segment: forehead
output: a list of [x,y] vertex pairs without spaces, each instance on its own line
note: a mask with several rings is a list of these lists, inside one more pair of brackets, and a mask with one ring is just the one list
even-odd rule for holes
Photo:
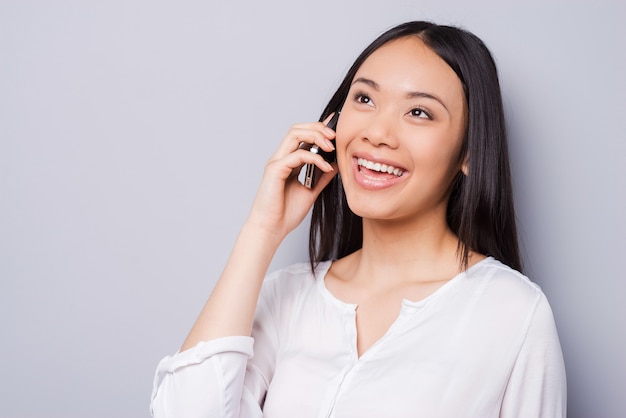
[[373,80],[385,90],[391,93],[405,94],[406,92],[421,91],[434,94],[451,104],[455,102],[464,103],[465,99],[461,82],[452,68],[417,36],[409,36],[389,42],[372,53],[364,62],[355,74],[355,80],[361,77]]

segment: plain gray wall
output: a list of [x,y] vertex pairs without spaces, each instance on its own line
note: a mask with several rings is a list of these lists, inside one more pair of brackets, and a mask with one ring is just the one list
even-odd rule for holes
[[[543,287],[551,302],[560,332],[568,373],[570,418],[621,417],[626,409],[625,243],[626,229],[626,118],[625,7],[618,1],[599,0],[586,2],[531,0],[525,2],[368,0],[297,2],[292,1],[238,2],[164,1],[0,0],[0,417],[147,417],[154,368],[160,358],[177,350],[219,274],[254,195],[265,162],[292,123],[316,119],[353,59],[379,33],[397,23],[418,18],[463,25],[485,40],[498,61],[511,134],[511,149],[520,231],[529,276]],[[306,227],[302,227],[291,236],[276,257],[273,269],[306,258]]]

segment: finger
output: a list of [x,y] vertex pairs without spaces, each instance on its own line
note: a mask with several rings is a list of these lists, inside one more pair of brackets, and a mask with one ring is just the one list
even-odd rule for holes
[[322,130],[321,126],[317,126],[312,129],[307,129],[295,128],[291,130],[279,148],[276,153],[278,157],[288,154],[299,148],[310,149],[314,144],[325,151],[330,152],[335,149],[331,141],[334,137],[334,135],[330,135],[330,133]]
[[335,112],[334,112],[330,114],[321,122],[326,126],[328,125],[330,121],[333,117],[335,114]]
[[329,152],[335,149],[331,141],[335,136],[334,131],[326,126],[321,122],[315,122],[315,123],[295,125],[290,129],[275,153],[275,158],[280,158],[303,146],[308,148],[315,144],[325,151]]
[[285,179],[299,173],[303,165],[308,164],[312,164],[319,168],[323,172],[332,172],[334,169],[331,164],[324,160],[322,156],[303,149],[299,149],[282,158],[269,161],[266,167],[268,171],[277,173],[278,176]]
[[312,190],[317,196],[327,186],[338,173],[338,171],[336,163],[330,164],[333,169],[333,171],[323,172],[316,181],[314,186]]
[[296,149],[311,149],[312,146],[317,145],[322,151],[331,152],[335,149],[334,145],[331,141],[335,136],[335,131],[325,125],[333,118],[334,113],[325,118],[324,122],[317,122],[298,124],[293,125],[270,160],[281,158],[292,152]]

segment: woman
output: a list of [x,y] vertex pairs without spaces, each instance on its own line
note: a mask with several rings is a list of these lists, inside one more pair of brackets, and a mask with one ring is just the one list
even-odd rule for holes
[[[252,209],[223,273],[179,353],[160,362],[155,380],[152,405],[154,417],[565,417],[565,377],[562,356],[551,310],[541,290],[520,273],[502,104],[496,69],[489,51],[477,37],[461,29],[411,21],[385,32],[359,56],[323,113],[322,122],[294,125],[268,163]],[[310,247],[311,265],[298,264],[264,278],[272,257],[285,236],[299,224],[313,205]],[[313,164],[322,172],[312,190],[298,183],[297,175],[303,164]],[[336,155],[336,163],[327,163],[320,154],[306,151],[311,144]],[[324,125],[337,111],[340,115],[335,132]]]

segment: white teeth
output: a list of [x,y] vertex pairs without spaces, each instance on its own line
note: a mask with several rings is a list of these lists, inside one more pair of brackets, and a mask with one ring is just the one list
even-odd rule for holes
[[379,163],[375,163],[367,160],[363,158],[358,158],[357,161],[358,165],[365,167],[370,170],[391,174],[396,176],[400,176],[403,174],[403,170],[394,167],[389,165]]

